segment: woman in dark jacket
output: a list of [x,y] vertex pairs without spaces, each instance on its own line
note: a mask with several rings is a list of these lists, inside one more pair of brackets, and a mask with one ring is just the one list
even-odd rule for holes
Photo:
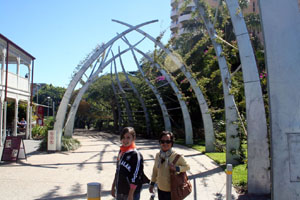
[[131,127],[126,127],[122,130],[121,137],[121,141],[122,145],[118,155],[117,168],[114,181],[112,187],[111,193],[114,198],[115,196],[117,200],[140,200],[140,195],[142,183],[143,171],[143,158],[140,152],[136,151],[135,141],[136,137],[135,130]]

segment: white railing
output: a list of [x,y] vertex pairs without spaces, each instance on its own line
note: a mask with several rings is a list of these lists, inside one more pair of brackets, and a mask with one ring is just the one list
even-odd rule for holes
[[[190,3],[186,5],[186,8],[195,7],[196,6],[194,2],[190,2]],[[181,8],[185,3],[186,2],[181,2],[180,4],[179,2],[178,8]]]
[[191,14],[187,14],[180,16],[178,19],[179,23],[181,23],[185,21],[190,20],[192,16]]
[[[29,82],[29,80],[30,79],[19,76],[18,75],[11,72],[8,72],[8,76],[7,87],[10,88],[18,90],[23,92],[27,92],[30,93]],[[2,83],[2,86],[5,86],[5,79]],[[5,71],[4,70],[4,80],[6,76]]]
[[175,4],[176,2],[176,0],[171,0],[171,5]]
[[170,28],[171,30],[176,29],[178,29],[178,24],[175,22],[171,24]]
[[178,14],[178,10],[174,9],[176,10],[172,10],[171,13],[171,18],[176,17]]

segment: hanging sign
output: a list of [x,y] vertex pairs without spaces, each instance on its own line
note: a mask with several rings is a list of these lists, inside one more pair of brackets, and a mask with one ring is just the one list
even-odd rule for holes
[[42,106],[38,106],[37,109],[37,115],[41,118],[45,117],[44,116],[44,108]]

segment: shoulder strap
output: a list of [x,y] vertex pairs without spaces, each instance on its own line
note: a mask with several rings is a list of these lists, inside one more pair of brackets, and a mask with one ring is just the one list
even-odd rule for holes
[[174,166],[180,157],[180,155],[178,153],[172,163],[173,163]]

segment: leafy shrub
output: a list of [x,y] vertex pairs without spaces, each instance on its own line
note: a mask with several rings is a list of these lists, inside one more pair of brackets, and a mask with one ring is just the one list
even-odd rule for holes
[[48,136],[47,133],[48,135],[48,130],[53,130],[54,124],[54,118],[52,117],[50,117],[44,121],[44,126],[35,125],[32,129],[32,135],[33,139],[42,139]]
[[66,151],[75,150],[80,147],[80,142],[78,140],[71,137],[64,137],[63,135],[62,140],[62,151]]
[[[65,151],[75,150],[80,147],[80,142],[76,139],[69,137],[62,136],[62,149],[60,150]],[[45,137],[40,144],[39,151],[47,151],[47,147],[48,137]]]
[[47,127],[43,126],[42,126],[37,125],[33,127],[32,130],[32,135],[33,139],[41,139],[45,138],[45,137],[47,134],[47,129],[48,131]]
[[[39,150],[42,151],[47,151],[48,137],[48,130],[53,130],[54,126],[54,118],[52,117],[48,117],[44,122],[44,126],[41,126],[37,125],[33,127],[32,132],[32,137],[35,139],[42,139],[42,141],[40,144]],[[74,138],[66,137],[63,136],[62,139],[62,151],[66,151],[73,150],[77,149],[80,145],[80,142]]]

